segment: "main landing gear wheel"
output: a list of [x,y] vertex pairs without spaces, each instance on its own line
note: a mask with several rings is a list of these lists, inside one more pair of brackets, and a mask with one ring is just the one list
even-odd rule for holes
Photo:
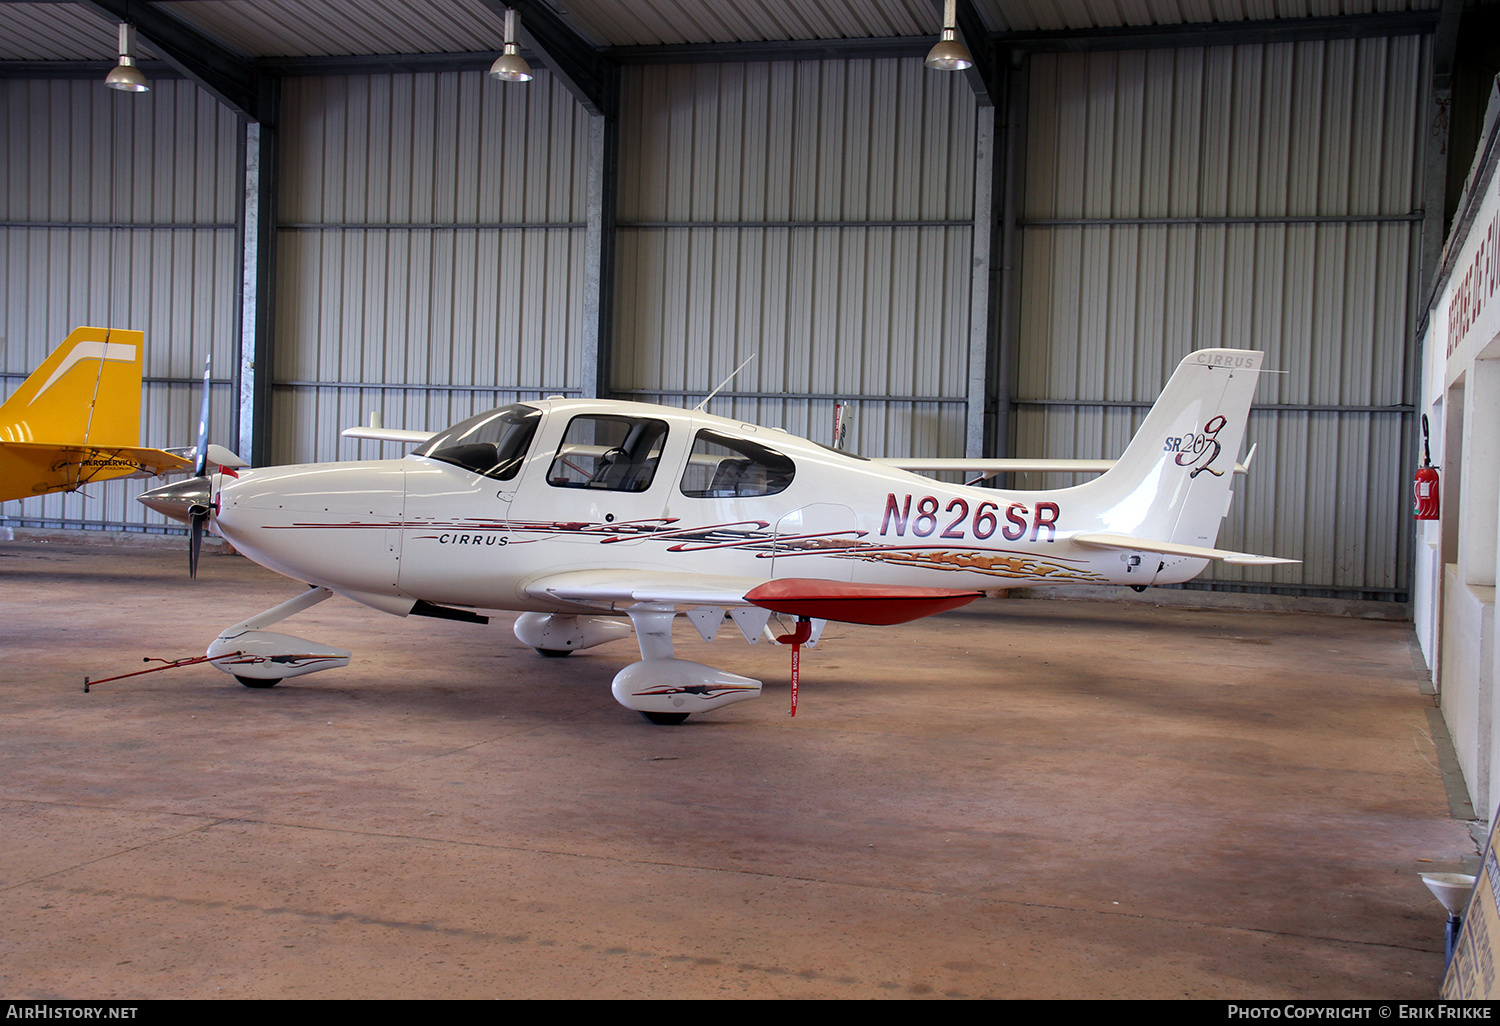
[[275,686],[280,682],[281,678],[256,678],[245,676],[235,675],[235,679],[239,681],[243,686],[251,688],[262,689],[270,688]]
[[536,648],[535,650],[544,657],[553,658],[562,658],[572,655],[572,650],[566,649],[558,649]]
[[676,725],[682,723],[689,717],[690,713],[674,713],[641,711],[640,714],[649,722],[656,725]]

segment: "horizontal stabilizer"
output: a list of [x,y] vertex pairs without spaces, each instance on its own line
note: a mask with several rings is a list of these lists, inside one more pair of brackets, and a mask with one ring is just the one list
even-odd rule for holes
[[343,437],[349,438],[399,442],[416,444],[428,441],[434,436],[435,432],[357,426],[344,429],[341,433]]
[[191,461],[162,450],[128,446],[96,446],[0,441],[0,501],[57,491],[72,490],[94,482],[127,477],[148,477],[192,469]]
[[82,478],[87,481],[91,476],[87,468],[100,467],[114,467],[131,471],[142,470],[154,475],[192,467],[191,461],[164,450],[143,447],[113,446],[63,445],[36,442],[5,442],[5,446],[10,451],[40,465],[63,467],[85,468]]
[[1192,545],[1143,539],[1125,535],[1102,533],[1086,533],[1073,536],[1072,542],[1084,547],[1128,550],[1186,557],[1219,560],[1232,565],[1268,565],[1301,563],[1299,560],[1260,555]]
[[[206,448],[209,465],[233,470],[248,467],[247,463],[231,450],[224,446],[209,442]],[[191,472],[195,470],[197,462],[197,446],[187,446],[185,447],[169,447],[162,451],[186,460],[187,464],[184,470]]]
[[780,613],[842,622],[873,625],[889,625],[907,622],[968,604],[981,595],[978,591],[867,584],[823,580],[794,578],[771,581],[747,593],[744,597],[756,605]]
[[210,464],[233,469],[249,467],[247,463],[235,453],[226,447],[211,442],[206,448],[207,457]]

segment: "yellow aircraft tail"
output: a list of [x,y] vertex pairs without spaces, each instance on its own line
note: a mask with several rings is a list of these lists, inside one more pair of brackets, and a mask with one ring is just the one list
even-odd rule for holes
[[91,482],[127,476],[149,476],[191,467],[191,461],[165,451],[139,447],[143,333],[135,330],[78,327],[0,407],[0,501],[58,491],[71,491]]
[[138,447],[144,334],[134,330],[77,327],[0,407],[0,441],[108,447]]

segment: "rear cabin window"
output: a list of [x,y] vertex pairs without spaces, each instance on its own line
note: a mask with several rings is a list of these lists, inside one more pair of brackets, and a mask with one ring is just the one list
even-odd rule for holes
[[667,423],[658,420],[617,416],[578,416],[570,422],[547,476],[548,483],[557,487],[598,489],[629,492],[643,492],[649,488],[654,478],[668,431]]
[[685,496],[699,498],[730,498],[774,495],[786,489],[795,475],[795,467],[791,459],[776,451],[752,441],[703,428],[696,435],[680,487]]
[[414,450],[413,455],[422,456],[456,465],[481,475],[499,480],[510,480],[515,477],[527,453],[541,417],[540,409],[518,404],[514,404],[471,417],[446,430]]

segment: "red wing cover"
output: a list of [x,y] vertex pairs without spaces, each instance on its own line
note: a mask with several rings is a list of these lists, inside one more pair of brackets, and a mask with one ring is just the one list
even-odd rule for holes
[[871,625],[889,625],[907,622],[962,606],[981,596],[980,592],[792,578],[772,581],[757,587],[745,594],[745,599],[755,605],[780,613],[841,622]]

